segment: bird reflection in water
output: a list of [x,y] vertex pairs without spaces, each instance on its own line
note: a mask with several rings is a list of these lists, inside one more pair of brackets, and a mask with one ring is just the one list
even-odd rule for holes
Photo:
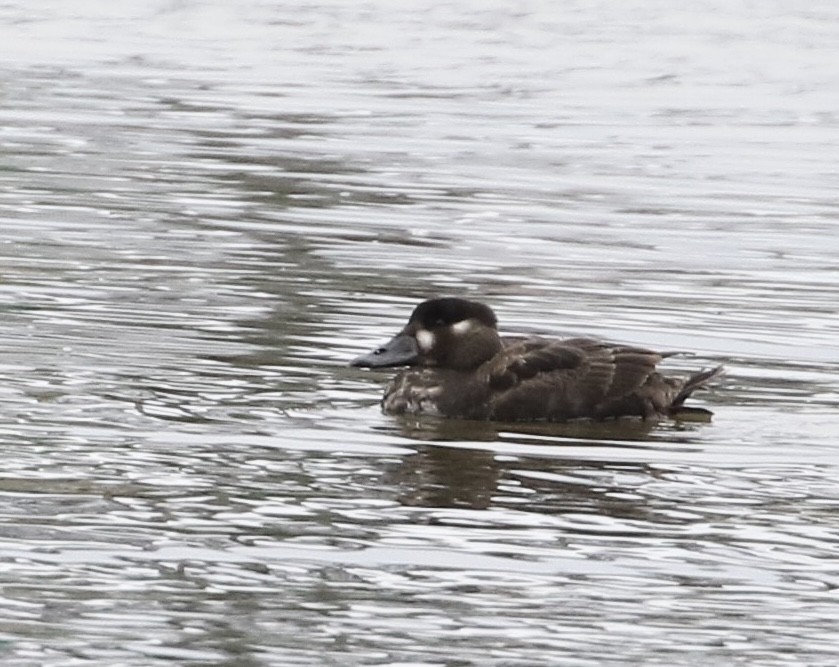
[[[600,460],[575,456],[569,450],[582,446],[633,449],[647,449],[658,445],[650,440],[654,425],[643,421],[594,423],[504,425],[497,423],[425,418],[403,418],[395,425],[401,435],[416,442],[416,453],[405,457],[385,474],[384,483],[397,489],[399,501],[406,505],[423,507],[489,509],[494,506],[546,513],[588,512],[626,518],[640,518],[649,514],[645,501],[612,481],[612,477],[629,474],[655,477],[660,473],[645,462]],[[527,447],[527,452],[500,455],[495,447],[480,448],[480,442],[519,445]],[[674,444],[682,446],[680,439],[672,431],[663,446]],[[541,456],[532,450],[541,446],[551,447],[550,456]],[[673,426],[675,431],[692,429],[690,424]],[[563,446],[568,448],[568,457],[556,449]]]

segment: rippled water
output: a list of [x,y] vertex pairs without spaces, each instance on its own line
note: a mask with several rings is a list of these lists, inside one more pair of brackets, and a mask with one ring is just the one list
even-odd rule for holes
[[[838,269],[839,9],[832,3],[664,3],[342,2],[130,2],[7,3],[0,7],[0,350],[0,445],[0,659],[12,667],[219,665],[601,666],[606,665],[836,665],[839,571]],[[515,427],[393,419],[376,407],[387,374],[347,368],[346,361],[392,334],[419,299],[435,294],[466,294],[493,304],[505,330],[594,334],[653,347],[697,352],[673,364],[676,370],[725,363],[725,385],[698,401],[716,412],[713,423],[631,427]]]

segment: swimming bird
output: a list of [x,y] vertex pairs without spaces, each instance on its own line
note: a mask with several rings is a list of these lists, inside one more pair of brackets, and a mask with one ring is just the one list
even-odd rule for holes
[[486,304],[461,298],[448,297],[426,300],[417,306],[403,329],[385,345],[353,360],[351,366],[377,368],[407,366],[388,383],[382,402],[383,411],[392,414],[430,414],[450,418],[502,421],[542,421],[561,422],[581,419],[596,420],[629,417],[652,421],[686,412],[710,414],[707,410],[683,407],[685,400],[694,392],[722,374],[722,366],[697,372],[687,377],[668,377],[657,371],[657,364],[672,353],[659,353],[640,347],[611,343],[592,338],[553,339],[544,337],[508,338],[498,335],[496,314]]

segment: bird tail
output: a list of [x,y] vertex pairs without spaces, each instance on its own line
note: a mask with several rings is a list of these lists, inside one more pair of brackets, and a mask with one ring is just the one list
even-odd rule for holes
[[692,409],[683,407],[685,400],[696,390],[704,387],[713,380],[723,375],[725,371],[724,366],[718,366],[714,368],[701,371],[689,377],[674,398],[670,407],[670,411],[672,415],[695,410],[700,410],[704,413],[710,414],[709,411],[698,409]]

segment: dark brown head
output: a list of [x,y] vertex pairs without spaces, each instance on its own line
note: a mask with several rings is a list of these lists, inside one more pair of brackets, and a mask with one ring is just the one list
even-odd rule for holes
[[462,370],[468,370],[478,367],[503,348],[496,329],[497,320],[492,310],[484,304],[459,298],[439,298],[426,301],[416,307],[407,324],[400,333],[385,345],[352,361],[350,365],[366,367],[384,367],[408,365],[430,366]]

